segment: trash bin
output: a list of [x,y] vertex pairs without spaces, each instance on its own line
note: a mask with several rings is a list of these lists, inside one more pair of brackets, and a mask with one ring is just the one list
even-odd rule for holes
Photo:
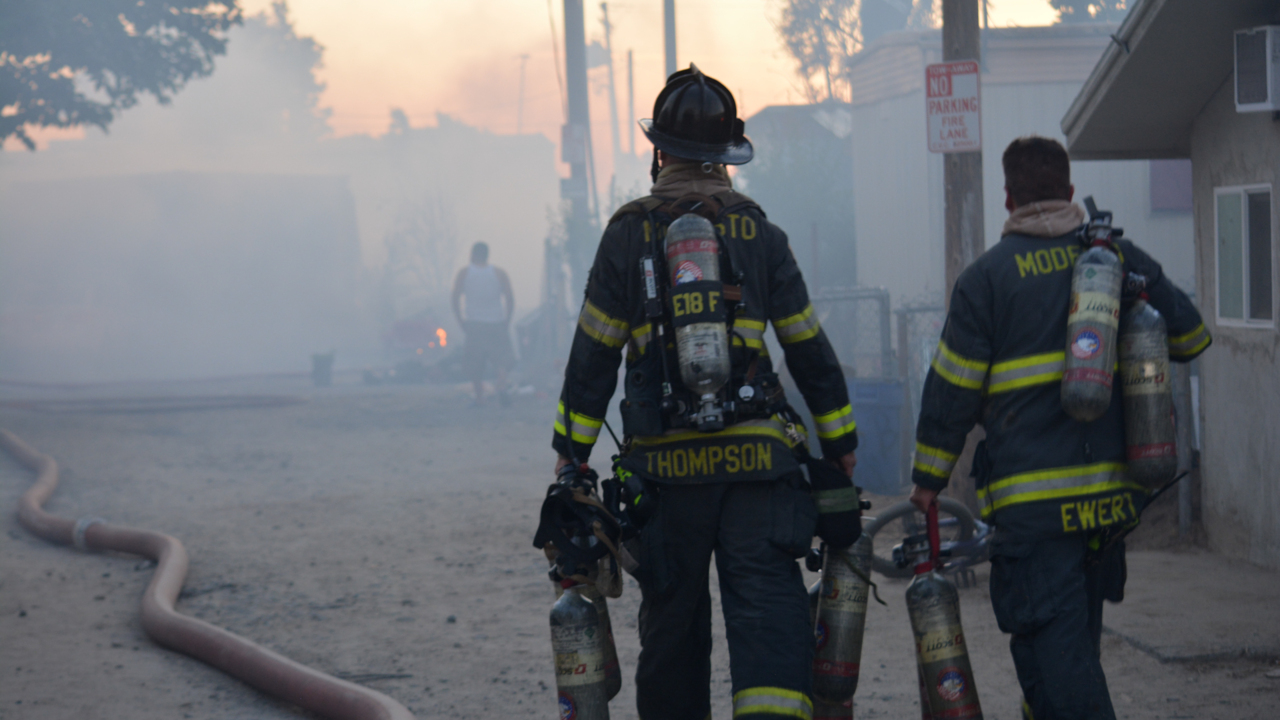
[[857,453],[858,462],[854,475],[855,484],[873,493],[884,495],[894,495],[902,492],[901,479],[902,428],[903,382],[895,380],[878,380],[846,378],[859,438]]

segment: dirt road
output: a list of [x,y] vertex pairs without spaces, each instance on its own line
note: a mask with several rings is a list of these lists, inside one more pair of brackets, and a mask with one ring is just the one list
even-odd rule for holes
[[[308,395],[308,403],[286,407],[149,414],[56,413],[0,409],[0,424],[60,461],[64,482],[46,508],[67,517],[91,515],[176,535],[191,554],[191,570],[179,610],[220,625],[321,670],[369,685],[402,701],[421,718],[556,717],[546,616],[553,598],[542,557],[529,544],[550,471],[550,399],[524,396],[508,411],[494,406],[471,409],[457,388],[349,386],[315,391],[298,383],[249,389]],[[140,630],[137,602],[152,572],[149,563],[119,555],[88,555],[37,540],[20,528],[11,509],[32,478],[8,458],[0,458],[0,526],[5,544],[0,571],[0,718],[46,719],[297,718],[306,716],[183,656],[154,646]],[[1265,678],[1269,666],[1252,661],[1163,665],[1114,636],[1107,636],[1103,656],[1120,718],[1274,718],[1280,680]],[[880,591],[890,605],[871,609],[857,712],[859,718],[919,717],[912,651],[900,582],[885,581]],[[1019,698],[1005,637],[997,631],[982,583],[961,593],[978,686],[988,720],[1015,720]],[[632,582],[611,609],[627,684],[611,706],[614,718],[635,718],[631,673],[635,669],[637,590]],[[713,716],[730,718],[728,662],[717,612]]]

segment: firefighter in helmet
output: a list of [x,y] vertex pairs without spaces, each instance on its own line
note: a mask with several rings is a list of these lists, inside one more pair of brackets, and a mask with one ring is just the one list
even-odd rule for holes
[[[1123,542],[1106,543],[1116,531],[1135,525],[1148,493],[1125,477],[1126,452],[1121,382],[1115,380],[1108,411],[1093,422],[1078,422],[1067,415],[1060,400],[1074,259],[1085,249],[1080,240],[1086,212],[1073,202],[1068,153],[1056,140],[1033,136],[1013,140],[1002,157],[1009,215],[999,241],[957,278],[943,332],[924,386],[915,449],[912,502],[923,512],[947,484],[971,428],[981,422],[987,438],[977,446],[972,470],[983,518],[994,525],[990,595],[1000,629],[1011,635],[1011,650],[1024,696],[1023,717],[1039,720],[1111,720],[1115,718],[1099,658],[1102,600],[1121,601],[1125,579]],[[1190,362],[1212,341],[1193,302],[1163,274],[1160,264],[1131,242],[1121,238],[1114,244],[1126,271],[1144,276],[1148,302],[1167,320],[1169,358],[1175,362]]]
[[[730,651],[734,716],[809,718],[813,634],[798,559],[809,550],[815,531],[833,544],[849,545],[857,536],[857,499],[851,481],[858,436],[841,368],[814,311],[786,238],[752,199],[734,190],[725,165],[749,163],[754,153],[730,90],[692,65],[670,76],[655,102],[653,117],[639,122],[655,149],[652,193],[620,208],[608,222],[596,255],[567,366],[554,430],[557,470],[589,460],[618,379],[618,365],[625,349],[627,359],[621,410],[625,441],[614,472],[644,489],[631,502],[648,506],[635,548],[642,599],[639,622],[642,649],[636,675],[638,713],[646,720],[704,720],[710,712],[711,601],[708,587],[710,559],[715,556]],[[727,325],[728,383],[713,396],[697,394],[683,383],[675,332],[681,309]],[[719,284],[703,300],[675,297],[706,285],[705,270],[691,263],[668,268],[664,241],[671,223],[691,212],[707,219],[718,248]],[[763,336],[771,322],[790,373],[815,419],[815,433],[825,461],[815,461],[782,392]],[[812,495],[817,464],[843,481],[843,486]],[[646,287],[646,272],[658,281],[656,297]]]

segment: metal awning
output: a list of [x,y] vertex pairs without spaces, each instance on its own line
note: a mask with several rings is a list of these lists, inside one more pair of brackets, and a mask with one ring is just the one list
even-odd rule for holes
[[1137,0],[1061,123],[1073,159],[1190,158],[1191,127],[1195,118],[1216,91],[1233,76],[1233,31],[1280,20],[1276,0]]

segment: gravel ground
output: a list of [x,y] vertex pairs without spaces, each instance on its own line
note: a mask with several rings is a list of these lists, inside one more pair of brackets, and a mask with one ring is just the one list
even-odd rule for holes
[[[556,717],[547,618],[553,596],[542,555],[529,546],[542,493],[550,478],[549,397],[519,396],[512,408],[470,407],[462,388],[346,386],[317,391],[286,379],[270,385],[232,389],[304,395],[308,402],[284,407],[131,414],[0,409],[0,424],[59,461],[63,482],[46,509],[69,518],[90,515],[172,534],[185,542],[192,564],[179,609],[333,674],[360,682],[398,699],[422,718]],[[56,719],[301,718],[309,715],[269,698],[193,660],[153,645],[141,631],[137,603],[152,571],[151,563],[123,555],[80,553],[34,539],[7,510],[0,519],[5,545],[0,571],[0,718]],[[1112,634],[1104,638],[1104,661],[1120,718],[1275,718],[1280,680],[1266,677],[1276,667],[1257,660],[1162,664]],[[857,714],[861,718],[919,717],[914,662],[901,580],[880,583],[888,607],[871,606]],[[987,720],[1016,720],[1019,696],[1005,638],[994,626],[981,569],[977,588],[962,590],[964,621]],[[623,597],[610,605],[625,677],[635,671],[638,592],[630,579]],[[717,611],[712,715],[730,718],[728,661]],[[33,477],[13,461],[0,457],[0,507],[12,508]],[[630,679],[611,706],[614,718],[636,718]]]

